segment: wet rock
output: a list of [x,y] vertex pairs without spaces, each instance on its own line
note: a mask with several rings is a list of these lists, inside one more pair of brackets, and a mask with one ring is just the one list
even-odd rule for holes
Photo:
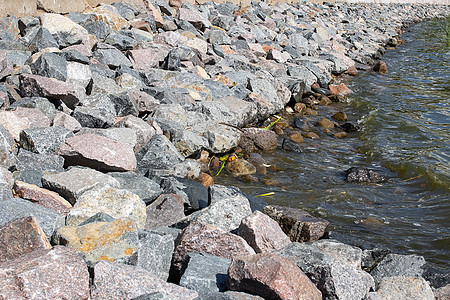
[[77,226],[100,211],[108,214],[114,218],[128,218],[134,221],[139,229],[143,229],[145,225],[146,219],[145,203],[136,195],[126,190],[117,189],[107,186],[105,186],[100,188],[87,191],[78,197],[77,201],[67,216],[66,223],[69,226]]
[[34,217],[28,217],[15,220],[0,226],[0,264],[9,261],[16,259],[33,251],[44,249],[50,249],[51,246],[39,224],[38,220]]
[[89,299],[90,295],[89,280],[89,274],[88,269],[82,258],[74,250],[64,247],[55,246],[52,250],[37,250],[10,261],[2,263],[0,263],[0,297],[12,299],[29,299],[34,298],[49,299]]
[[56,152],[58,154],[64,157],[66,166],[76,165],[90,167],[102,171],[130,171],[136,169],[136,158],[133,149],[128,145],[99,135],[87,134],[79,135],[66,139],[65,143],[60,146]]
[[178,286],[174,284],[165,282],[149,272],[139,267],[104,261],[95,264],[93,286],[91,293],[91,300],[116,299],[132,299],[147,294],[158,292],[163,295],[167,296],[174,299],[185,300],[190,300],[194,299],[198,296],[197,292]]
[[43,97],[54,100],[62,100],[69,108],[74,109],[77,104],[86,96],[83,88],[53,78],[49,78],[41,76],[28,74],[22,74],[19,76],[20,86],[20,91],[23,96],[30,97]]
[[60,227],[64,224],[64,215],[56,213],[54,210],[47,208],[41,206],[19,198],[13,198],[15,199],[0,202],[0,225],[5,224],[17,219],[32,216],[34,216],[38,221],[47,238],[50,238],[55,230]]
[[26,150],[36,153],[43,154],[51,154],[55,152],[61,144],[65,142],[66,138],[69,138],[73,136],[73,132],[65,128],[55,126],[57,127],[36,128],[26,129],[20,132],[20,146]]
[[175,250],[173,256],[172,265],[178,272],[186,259],[186,255],[190,252],[204,252],[212,255],[230,259],[238,255],[246,255],[255,253],[253,249],[240,237],[225,231],[214,225],[204,224],[194,222],[185,228],[180,234],[175,242]]
[[305,136],[306,137],[312,139],[319,139],[320,137],[319,135],[313,132],[307,132]]
[[308,213],[299,209],[291,208],[287,207],[270,205],[265,207],[263,210],[264,213],[276,221],[280,226],[284,233],[286,233],[293,242],[308,241],[315,241],[327,234],[327,229],[329,222],[323,219],[314,217]]
[[116,172],[118,173],[107,173],[116,179],[120,183],[120,187],[129,191],[139,196],[147,205],[153,202],[163,191],[159,185],[154,181],[148,178],[132,173],[122,173]]
[[347,115],[343,112],[339,112],[335,113],[332,117],[334,120],[339,121],[347,121]]
[[100,261],[104,260],[130,264],[136,264],[138,252],[138,236],[136,227],[132,220],[128,219],[117,219],[110,222],[96,222],[90,223],[80,226],[66,226],[59,228],[53,237],[53,241],[57,244],[72,248],[80,251],[86,262],[91,264]]
[[335,124],[331,121],[328,119],[324,118],[318,122],[318,125],[324,128],[325,129],[331,129],[335,127]]
[[47,52],[40,55],[38,59],[31,65],[31,69],[34,74],[51,78],[54,78],[61,81],[66,81],[67,77],[67,63],[65,59],[55,53]]
[[370,300],[393,299],[400,299],[411,300],[416,299],[431,300],[436,299],[431,288],[427,282],[423,278],[419,277],[405,276],[392,276],[394,277],[383,278],[379,284],[379,287],[376,292],[370,292],[365,299]]
[[391,253],[386,255],[372,270],[370,273],[373,277],[377,285],[381,282],[383,278],[389,277],[400,276],[413,276],[418,277],[422,275],[423,271],[422,267],[425,265],[425,261],[422,256],[410,255],[403,255],[395,254]]
[[227,170],[232,173],[233,176],[242,176],[254,174],[256,173],[256,168],[254,165],[243,159],[235,159],[233,160],[228,162],[227,165]]
[[20,131],[30,128],[45,127],[50,127],[50,121],[46,115],[39,110],[34,108],[29,108],[19,107],[15,109],[8,111],[0,111],[0,123],[9,133],[15,140],[20,141]]
[[17,196],[23,199],[28,200],[39,205],[52,209],[58,213],[63,214],[67,214],[73,206],[69,202],[56,193],[43,188],[41,188],[35,185],[16,180],[13,187],[14,193]]
[[171,264],[172,256],[174,249],[174,237],[169,234],[161,234],[144,231],[139,232],[139,253],[137,265],[155,275],[162,280],[166,281],[169,276],[169,272]]
[[299,132],[291,132],[288,136],[291,141],[295,143],[303,143],[304,141],[302,134]]
[[344,129],[345,132],[349,133],[351,132],[355,132],[359,130],[359,126],[356,126],[351,123],[344,123],[344,124],[339,126],[343,129]]
[[354,183],[379,183],[385,180],[385,177],[369,169],[361,167],[352,167],[346,171],[346,178],[347,182]]
[[108,186],[116,188],[120,188],[120,183],[115,178],[94,170],[86,168],[73,167],[64,172],[60,171],[54,174],[45,174],[42,178],[42,183],[45,188],[57,192],[72,204],[74,204],[81,195],[85,192],[92,189],[103,186]]
[[197,291],[199,294],[203,294],[207,291],[211,291],[222,292],[226,290],[227,271],[230,264],[231,264],[231,260],[226,258],[215,256],[206,253],[191,252],[188,255],[184,268],[184,272],[181,278],[180,283],[181,286]]
[[336,241],[330,240],[321,240],[316,242],[304,243],[293,242],[277,253],[292,260],[306,274],[322,293],[324,299],[363,299],[374,286],[374,280],[369,274],[361,270],[360,266],[362,250]]
[[55,155],[38,154],[34,153],[21,149],[17,157],[16,169],[20,172],[16,179],[23,181],[27,183],[34,184],[40,187],[42,186],[41,179],[45,174],[49,174],[63,171],[64,160],[62,157]]
[[238,228],[242,219],[243,218],[251,213],[251,209],[249,201],[241,192],[239,189],[231,187],[227,187],[219,185],[214,185],[209,188],[210,201],[209,206],[196,213],[191,215],[190,219],[196,222],[211,224],[216,226],[226,231],[231,231]]
[[321,293],[301,270],[290,260],[276,254],[262,253],[254,255],[242,256],[234,258],[228,270],[228,287],[233,290],[248,292],[261,296],[268,299],[322,299]]
[[388,69],[386,63],[383,61],[378,61],[373,68],[373,71],[380,73],[387,73],[388,71]]
[[259,128],[244,128],[243,133],[239,142],[239,146],[244,150],[248,152],[253,152],[257,150],[268,151],[276,148],[277,144],[277,138],[276,133],[270,130]]
[[338,85],[329,85],[329,88],[331,95],[340,95],[344,96],[349,94],[353,92],[343,83],[342,83]]
[[254,249],[256,253],[269,252],[283,248],[291,242],[289,238],[281,229],[277,222],[268,216],[258,211],[256,211],[242,219],[241,223],[237,231],[238,235],[244,238],[250,246]]
[[184,210],[184,205],[183,198],[177,195],[173,194],[162,194],[152,203],[146,208],[147,220],[146,218],[145,229],[150,230],[159,227],[171,225],[177,222],[185,217]]
[[348,133],[344,131],[343,132],[339,132],[333,133],[333,136],[336,138],[343,138],[347,137]]

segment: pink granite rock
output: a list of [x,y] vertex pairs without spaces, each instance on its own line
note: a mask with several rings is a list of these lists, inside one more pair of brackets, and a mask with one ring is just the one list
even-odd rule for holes
[[305,300],[307,299],[322,300],[321,293],[310,280],[295,263],[288,259],[276,254],[266,253],[259,254],[236,257],[233,259],[228,271],[228,280],[227,285],[229,289],[259,295],[267,299]]
[[51,247],[38,221],[35,217],[30,216],[25,218],[18,219],[0,226],[0,263],[18,258],[23,255],[36,250],[43,249],[50,249]]
[[276,221],[259,211],[255,211],[250,215],[242,219],[241,223],[238,229],[237,234],[246,240],[249,245],[254,249],[256,253],[269,252],[283,248],[292,242],[289,238],[282,230]]
[[69,108],[74,109],[77,104],[86,96],[85,91],[82,87],[74,85],[52,78],[29,74],[21,74],[19,77],[20,90],[22,95],[28,97],[45,97],[51,99],[61,99]]
[[0,111],[0,124],[4,126],[6,130],[10,133],[13,138],[18,141],[20,140],[20,132],[25,129],[40,127],[50,127],[50,121],[47,116],[43,114],[40,110],[33,108],[27,108],[19,107],[15,109],[7,111]]
[[0,299],[89,299],[90,295],[89,284],[89,274],[87,266],[83,260],[75,250],[65,247],[57,246],[51,250],[42,249],[34,251],[15,259],[0,263]]
[[82,134],[66,139],[64,144],[60,146],[56,153],[64,157],[66,166],[72,166],[76,165],[89,167],[101,171],[131,171],[136,169],[136,158],[132,147],[128,144],[122,143],[109,138],[93,134]]
[[158,292],[173,299],[182,300],[189,300],[194,299],[198,296],[197,292],[181,287],[177,285],[165,282],[149,272],[139,267],[105,261],[102,261],[94,266],[94,278],[91,296],[91,300],[114,300],[131,299],[146,294],[154,293]]
[[155,54],[155,50],[150,48],[146,48],[148,49],[143,49],[133,50],[127,51],[127,55],[128,59],[132,62],[133,66],[134,69],[144,71],[148,71],[153,68],[158,68],[159,66],[159,60],[157,56]]
[[19,197],[30,201],[37,204],[54,210],[59,213],[68,214],[72,206],[67,200],[62,197],[57,193],[37,186],[36,185],[16,180],[13,187],[14,193]]
[[176,269],[180,270],[187,253],[194,251],[199,252],[204,252],[213,255],[231,259],[237,255],[243,255],[254,254],[255,252],[245,241],[245,240],[238,236],[225,231],[216,226],[212,225],[193,222],[181,232],[176,241],[175,246],[172,263]]

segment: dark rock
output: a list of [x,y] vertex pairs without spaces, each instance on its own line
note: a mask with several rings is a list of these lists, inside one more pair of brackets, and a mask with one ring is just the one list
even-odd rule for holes
[[123,93],[116,94],[112,94],[108,95],[115,108],[117,116],[121,117],[129,115],[138,116],[139,112],[137,105],[133,98],[129,96],[128,92],[121,92]]
[[232,290],[247,292],[261,296],[267,299],[322,299],[322,294],[314,285],[310,280],[291,260],[276,254],[262,253],[253,255],[234,257],[228,271],[228,287]]
[[93,57],[102,63],[108,65],[112,70],[122,65],[129,67],[133,65],[128,59],[122,52],[114,47],[107,44],[101,43],[97,43],[93,50]]
[[383,61],[378,61],[373,68],[373,71],[380,73],[387,73],[388,71],[386,63]]
[[55,155],[39,154],[30,152],[25,150],[21,150],[17,157],[17,161],[16,168],[19,172],[17,179],[22,181],[42,187],[41,179],[44,174],[49,174],[63,171],[64,160],[61,156]]
[[356,126],[351,123],[345,123],[339,126],[343,129],[344,129],[344,131],[348,133],[353,132],[355,132],[359,130],[359,126]]
[[73,112],[72,117],[76,119],[83,127],[96,128],[106,128],[111,127],[114,123],[114,119],[115,121],[114,115],[107,111],[106,110],[89,107],[83,106],[77,106]]
[[138,44],[138,41],[128,36],[121,34],[111,34],[105,39],[105,43],[110,45],[113,46],[119,50],[123,51],[130,50],[134,49]]
[[346,178],[347,182],[354,183],[379,183],[385,181],[386,179],[385,177],[369,169],[361,167],[353,167],[345,171],[346,175]]
[[89,299],[90,295],[88,268],[82,258],[78,255],[76,251],[65,247],[57,246],[50,250],[44,249],[31,252],[16,259],[0,264],[0,296],[12,299],[28,298],[55,299]]
[[34,37],[29,43],[28,46],[28,50],[32,52],[37,52],[41,51],[46,48],[59,48],[59,44],[58,43],[49,31],[48,29],[39,26],[39,28]]
[[47,119],[53,120],[55,115],[57,111],[54,104],[49,101],[48,99],[41,97],[25,97],[13,103],[13,104],[9,106],[9,109],[21,107],[28,108],[34,108],[39,110],[49,118]]
[[162,194],[152,203],[146,207],[147,218],[145,226],[145,229],[150,230],[159,227],[172,225],[185,217],[184,211],[184,207],[183,198],[177,195],[173,194]]
[[299,209],[280,206],[268,205],[262,211],[276,221],[277,221],[284,233],[285,233],[290,237],[291,241],[314,241],[319,239],[326,235],[329,222],[323,219],[314,217],[308,213]]
[[363,250],[361,266],[364,271],[370,272],[380,261],[384,259],[384,258],[390,251],[385,249],[381,249],[375,248],[376,249],[364,250]]
[[48,127],[46,128],[34,128],[23,130],[20,134],[20,144],[22,148],[29,151],[41,154],[53,154],[58,148],[61,144],[65,142],[66,138],[69,138],[73,136],[72,131],[61,127]]
[[181,69],[181,63],[179,51],[177,48],[175,48],[170,51],[164,60],[162,67],[165,70],[176,71],[180,71]]
[[80,222],[79,226],[83,226],[91,223],[106,222],[111,222],[115,220],[115,219],[108,214],[103,212],[99,212],[94,215],[90,217],[81,223]]
[[44,97],[49,99],[62,100],[69,108],[73,109],[85,96],[85,92],[83,88],[54,79],[36,75],[26,74],[21,74],[19,77],[21,94],[25,97]]
[[34,217],[27,217],[25,218],[20,218],[0,226],[0,264],[9,261],[16,259],[33,251],[44,249],[50,249],[51,246],[40,226],[38,220]]
[[75,62],[85,64],[90,64],[90,62],[89,58],[78,51],[76,50],[72,50],[68,49],[70,50],[63,50],[60,55],[62,57],[68,62]]
[[31,65],[31,69],[34,74],[51,78],[54,78],[61,81],[66,81],[67,77],[67,63],[65,59],[60,56],[56,54],[51,52],[47,52],[40,55],[38,59]]

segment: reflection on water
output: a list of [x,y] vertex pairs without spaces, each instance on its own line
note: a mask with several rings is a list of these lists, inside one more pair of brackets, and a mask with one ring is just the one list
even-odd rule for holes
[[[361,74],[347,83],[354,92],[347,100],[348,104],[336,103],[319,109],[319,116],[304,118],[308,125],[322,137],[318,140],[306,140],[302,145],[304,153],[291,153],[279,149],[273,153],[264,154],[265,159],[282,171],[269,171],[267,175],[259,176],[259,182],[245,183],[224,173],[215,182],[234,185],[251,194],[256,195],[272,191],[276,194],[265,199],[269,203],[302,208],[331,222],[332,236],[347,242],[366,247],[376,246],[389,248],[397,252],[424,255],[427,261],[448,268],[450,259],[450,140],[450,51],[438,33],[439,25],[432,21],[414,26],[412,31],[404,34],[405,44],[394,50],[388,50],[384,57],[390,73],[383,75],[372,73]],[[338,111],[344,111],[351,122],[360,124],[361,132],[351,133],[346,139],[337,139],[313,125],[324,116],[328,118]],[[353,166],[371,167],[389,178],[383,185],[360,185],[344,183],[343,171]]]

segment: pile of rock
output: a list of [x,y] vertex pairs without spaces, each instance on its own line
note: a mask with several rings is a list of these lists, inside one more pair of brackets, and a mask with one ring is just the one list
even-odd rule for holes
[[[289,104],[297,110],[311,109],[318,98],[325,102],[328,96],[336,101],[348,92],[345,85],[332,85],[332,76],[364,69],[381,57],[386,42],[395,44],[398,28],[406,22],[448,13],[448,7],[398,5],[394,9],[379,5],[359,6],[344,4],[298,5],[254,3],[250,6],[208,3],[198,7],[188,4],[172,7],[164,0],[154,0],[140,6],[133,2],[120,2],[99,6],[84,13],[44,14],[39,17],[3,18],[0,23],[0,196],[0,298],[145,299],[258,299],[257,295],[269,299],[385,299],[391,297],[405,300],[408,295],[434,296],[429,286],[421,277],[422,258],[366,251],[326,239],[328,222],[300,210],[267,205],[262,201],[245,195],[236,188],[214,185],[208,173],[208,154],[230,152],[240,145],[250,151],[276,148],[277,136],[273,131],[256,128],[239,129],[266,119]],[[332,131],[335,125],[330,120],[320,122],[320,126]],[[256,162],[249,173],[261,166]]]

